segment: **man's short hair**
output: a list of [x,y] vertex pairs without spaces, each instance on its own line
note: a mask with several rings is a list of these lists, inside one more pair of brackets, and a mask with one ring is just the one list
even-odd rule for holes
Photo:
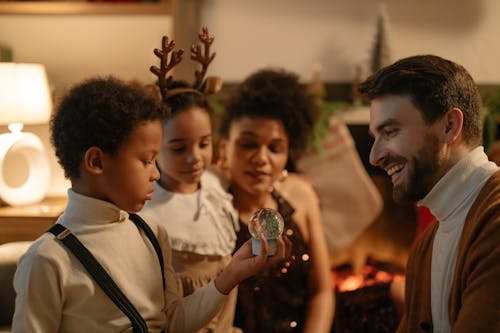
[[482,126],[480,112],[482,104],[478,88],[471,76],[464,67],[449,60],[433,55],[418,55],[401,59],[393,64],[379,70],[361,83],[359,91],[371,100],[386,95],[404,95],[409,96],[414,105],[422,112],[423,119],[428,125],[443,117],[451,108],[459,108],[463,113],[463,137],[465,142],[472,146],[476,146],[482,143]]

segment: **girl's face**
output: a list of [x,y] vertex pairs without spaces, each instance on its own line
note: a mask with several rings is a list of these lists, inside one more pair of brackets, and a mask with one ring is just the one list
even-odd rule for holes
[[210,116],[206,110],[198,107],[194,107],[189,109],[180,111],[163,123],[163,138],[161,150],[157,161],[161,174],[159,182],[161,186],[171,192],[186,193],[193,193],[198,189],[201,176],[205,169],[211,164],[213,152],[212,141],[212,134]]
[[255,118],[243,117],[244,118],[232,122],[230,126],[228,138],[221,140],[221,153],[224,158],[225,165],[229,170],[231,176],[232,186],[251,194],[258,195],[268,192],[273,183],[279,178],[283,169],[285,168],[288,157],[289,145],[289,138],[281,121],[275,119],[265,118]]

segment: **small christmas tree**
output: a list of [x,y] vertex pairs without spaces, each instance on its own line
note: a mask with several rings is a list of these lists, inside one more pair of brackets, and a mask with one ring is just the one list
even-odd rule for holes
[[353,81],[351,85],[351,94],[350,92],[351,101],[352,105],[357,106],[363,105],[362,104],[362,96],[360,92],[359,91],[359,87],[362,81],[362,69],[360,65],[355,66],[355,76]]
[[324,99],[325,99],[326,95],[326,91],[325,86],[321,78],[321,73],[322,67],[320,63],[315,63],[312,68],[312,78],[310,82],[307,87],[307,92],[311,95],[319,102]]
[[386,11],[384,6],[382,4],[377,20],[377,28],[374,45],[373,45],[371,61],[371,69],[374,74],[377,70],[390,64],[390,58],[388,41],[387,34],[387,26]]

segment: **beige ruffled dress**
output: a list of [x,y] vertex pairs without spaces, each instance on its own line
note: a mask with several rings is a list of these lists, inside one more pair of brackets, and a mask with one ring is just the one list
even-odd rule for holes
[[[149,214],[154,214],[168,232],[172,248],[172,265],[176,273],[176,278],[180,294],[184,296],[189,295],[215,278],[229,263],[235,246],[236,238],[235,231],[238,227],[238,215],[232,204],[232,196],[223,189],[217,176],[210,171],[206,171],[201,178],[201,187],[197,192],[190,194],[175,193],[167,191],[156,183],[153,199],[147,203],[144,209]],[[214,319],[199,332],[230,332],[242,332],[238,329],[233,327],[233,323],[237,292],[235,288],[229,296],[225,305]]]

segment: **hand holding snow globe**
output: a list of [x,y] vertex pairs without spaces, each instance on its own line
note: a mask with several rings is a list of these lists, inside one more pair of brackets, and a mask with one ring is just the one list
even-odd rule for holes
[[277,243],[276,238],[282,234],[284,227],[284,222],[282,217],[279,212],[269,208],[261,208],[254,213],[250,219],[248,226],[249,231],[252,236],[252,252],[255,256],[260,254],[260,238],[262,234],[266,238],[268,245],[268,255],[275,255],[277,251]]

